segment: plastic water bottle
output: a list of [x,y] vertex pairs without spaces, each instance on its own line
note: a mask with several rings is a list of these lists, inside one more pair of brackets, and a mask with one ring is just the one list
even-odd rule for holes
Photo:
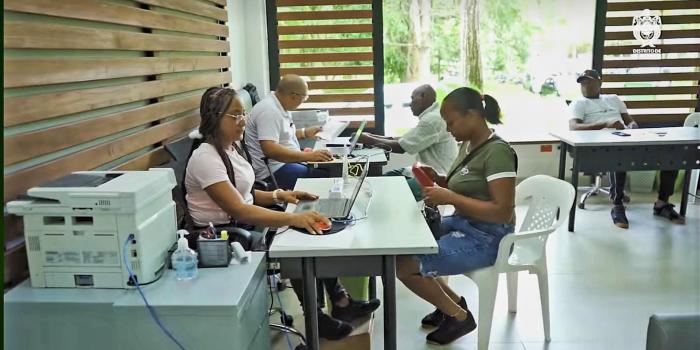
[[188,242],[184,235],[188,233],[186,230],[179,230],[177,233],[180,238],[178,240],[178,248],[172,255],[172,266],[176,273],[176,280],[189,280],[197,277],[198,272],[197,267],[198,262],[197,253],[188,247]]
[[345,184],[349,184],[349,163],[348,159],[350,151],[346,148],[346,149],[343,155],[342,174],[343,183]]

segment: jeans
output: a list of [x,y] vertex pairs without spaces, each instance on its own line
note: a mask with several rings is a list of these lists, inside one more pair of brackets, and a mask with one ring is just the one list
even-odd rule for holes
[[[287,163],[281,167],[281,168],[274,172],[274,176],[280,189],[293,190],[298,178],[317,178],[328,177],[329,175],[328,171],[319,169],[315,169],[299,163]],[[269,178],[264,180],[270,184],[271,182]]]
[[[348,295],[348,293],[340,282],[338,278],[326,278],[322,279],[317,279],[317,300],[319,308],[322,308],[325,304],[323,288],[327,291],[331,300],[334,304]],[[303,283],[301,279],[291,279],[291,284],[301,304],[303,305],[304,299]]]
[[514,225],[483,222],[468,219],[460,215],[451,215],[443,218],[440,227],[440,237],[437,242],[439,250],[437,254],[423,255],[418,255],[414,258],[420,262],[420,271],[423,276],[430,277],[444,276],[462,274],[469,271],[493,265],[496,259],[501,239],[506,235],[514,231]]
[[[660,171],[660,181],[659,186],[658,199],[662,201],[667,202],[669,198],[673,193],[676,179],[679,171]],[[614,205],[622,205],[623,203],[624,191],[626,179],[626,172],[610,172],[610,178],[611,182],[610,195],[612,197]]]

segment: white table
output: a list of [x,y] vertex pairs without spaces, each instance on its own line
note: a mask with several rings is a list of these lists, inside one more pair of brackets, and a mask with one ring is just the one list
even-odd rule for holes
[[[573,161],[572,174],[572,185],[577,188],[579,172],[655,170],[675,170],[686,169],[680,211],[680,215],[685,215],[687,206],[690,174],[690,170],[700,168],[700,129],[692,127],[674,127],[667,128],[627,129],[621,131],[631,136],[619,136],[612,133],[617,130],[561,131],[551,132],[551,135],[557,137],[561,142],[559,170],[559,178],[564,179],[567,150],[571,151]],[[573,233],[574,227],[576,204],[575,199],[569,215],[569,231]]]
[[[134,289],[32,288],[28,280],[4,294],[4,349],[172,349],[177,347],[162,332],[151,318],[138,292]],[[218,268],[199,269],[199,277],[190,281],[176,281],[173,270],[168,270],[158,282],[142,287],[150,303],[157,311],[162,322],[187,349],[249,349],[262,350],[270,348],[266,264],[264,253],[253,252],[247,264]]]
[[[308,345],[311,350],[319,349],[318,340],[316,278],[343,276],[382,276],[384,280],[384,349],[396,349],[395,256],[400,255],[429,254],[437,253],[438,249],[437,244],[422,215],[403,177],[375,177],[364,180],[372,187],[372,197],[366,210],[357,201],[353,209],[353,216],[362,217],[366,214],[366,218],[358,221],[353,225],[338,233],[326,236],[313,236],[289,230],[276,237],[269,250],[270,258],[281,260],[282,272],[285,276],[302,277],[304,285],[304,307]],[[313,192],[326,197],[334,179],[298,179],[295,189]],[[294,206],[288,206],[288,211],[294,210]]]

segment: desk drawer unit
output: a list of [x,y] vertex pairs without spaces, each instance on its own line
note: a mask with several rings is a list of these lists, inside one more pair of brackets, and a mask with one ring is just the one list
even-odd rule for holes
[[577,158],[580,171],[600,171],[604,170],[619,171],[660,170],[695,169],[700,168],[700,144],[693,145],[651,145],[629,146],[593,146],[577,147]]
[[[216,268],[200,269],[197,279],[190,281],[174,281],[174,275],[168,274],[163,277],[163,290],[145,290],[148,299],[156,308],[162,321],[187,349],[227,350],[236,349],[255,349],[254,344],[267,344],[256,349],[269,349],[268,292],[266,279],[265,260],[263,254],[254,254],[246,265],[233,265],[226,268]],[[118,322],[124,322],[129,329],[121,343],[121,349],[173,349],[175,345],[163,333],[149,316],[143,302],[132,295],[128,300],[123,300],[115,304],[115,310]]]

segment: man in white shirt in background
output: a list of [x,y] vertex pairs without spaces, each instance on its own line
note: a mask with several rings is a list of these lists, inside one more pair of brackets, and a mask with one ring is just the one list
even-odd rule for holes
[[[428,84],[417,87],[412,93],[410,107],[413,114],[419,118],[417,126],[410,130],[402,138],[389,137],[367,133],[361,135],[359,142],[370,146],[380,144],[390,147],[393,153],[408,153],[416,156],[417,161],[430,166],[441,174],[446,174],[451,165],[457,157],[458,147],[455,138],[446,130],[446,125],[440,114],[440,107],[436,99],[436,91]],[[422,195],[420,186],[414,178],[410,169],[404,168],[388,171],[384,176],[405,176],[413,194],[416,200],[422,200]]]
[[[595,70],[585,70],[577,79],[584,97],[571,103],[569,107],[570,115],[569,126],[571,130],[588,130],[638,128],[638,124],[629,116],[626,106],[616,94],[602,95],[601,90],[602,80],[600,74]],[[684,224],[686,220],[673,209],[674,206],[667,201],[673,193],[676,178],[679,171],[661,171],[658,198],[654,205],[653,214],[665,218],[676,224]],[[613,223],[618,227],[627,229],[629,225],[623,202],[626,172],[610,172],[611,185],[610,194],[614,204],[611,214]]]
[[280,187],[284,189],[293,189],[298,178],[318,177],[327,176],[323,171],[307,167],[303,162],[320,162],[332,160],[332,155],[326,150],[319,150],[311,152],[302,152],[298,139],[307,138],[313,138],[322,129],[318,127],[296,129],[289,111],[296,110],[302,103],[308,99],[308,85],[302,78],[296,75],[285,75],[279,82],[276,90],[254,106],[248,119],[246,125],[245,141],[251,155],[256,180],[263,180],[269,182],[271,175],[266,166],[263,158],[268,158],[270,169],[274,175]]

